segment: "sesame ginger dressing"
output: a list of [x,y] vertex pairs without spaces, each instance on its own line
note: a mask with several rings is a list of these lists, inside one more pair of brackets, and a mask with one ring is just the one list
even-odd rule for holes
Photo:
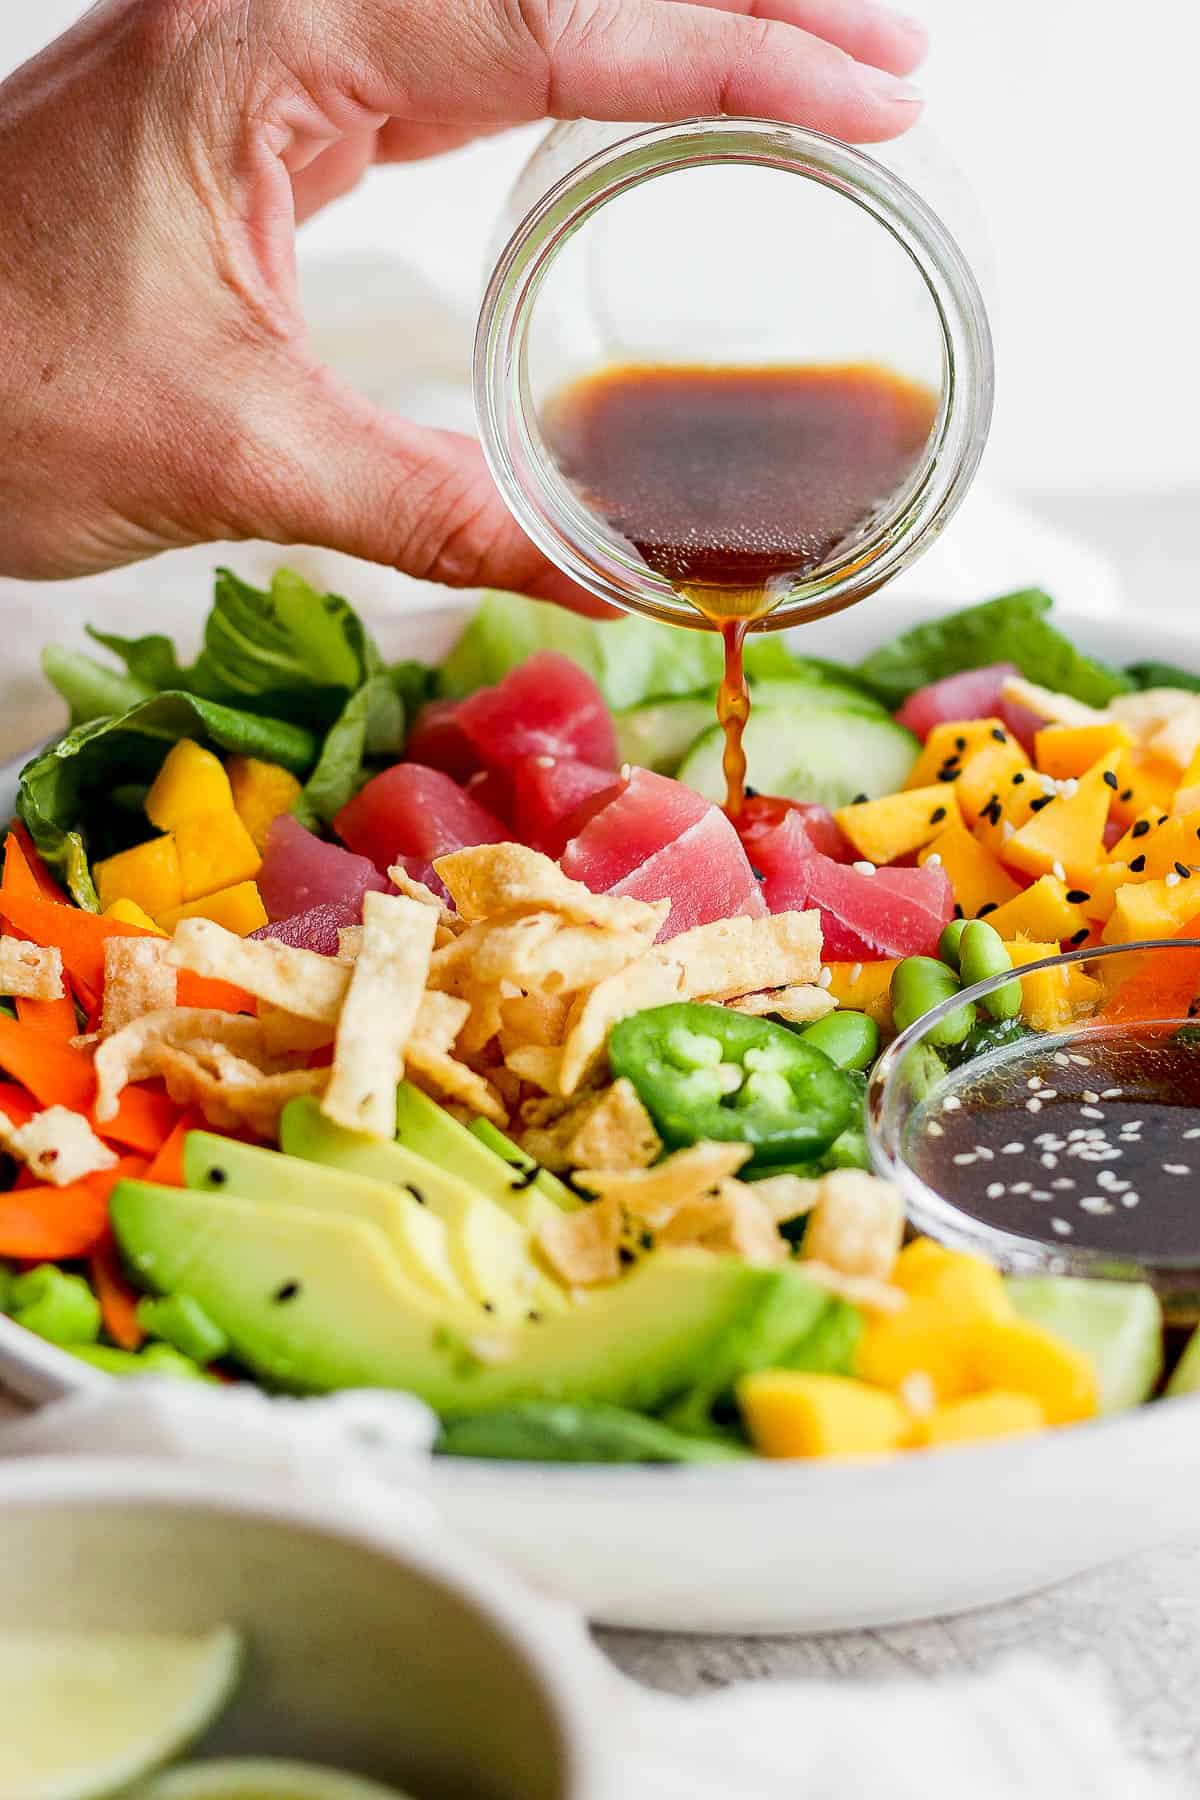
[[632,544],[649,566],[682,594],[724,639],[725,667],[717,714],[724,731],[727,811],[735,817],[743,805],[746,770],[742,739],[751,704],[741,661],[745,636],[796,584],[864,538],[880,509],[910,481],[919,464],[934,425],[938,399],[925,387],[877,365],[743,367],[626,365],[606,369],[569,385],[551,401],[544,417],[547,438],[561,468],[587,503]]

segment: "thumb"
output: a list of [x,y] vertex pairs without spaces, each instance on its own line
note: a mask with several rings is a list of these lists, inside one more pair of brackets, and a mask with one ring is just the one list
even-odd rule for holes
[[289,363],[289,381],[272,383],[271,419],[258,421],[260,441],[252,461],[258,475],[239,505],[243,533],[281,544],[320,545],[399,570],[415,578],[457,588],[498,587],[552,600],[584,613],[602,617],[612,610],[564,576],[530,541],[504,506],[476,440],[463,434],[421,426],[378,408],[322,367],[298,368]]

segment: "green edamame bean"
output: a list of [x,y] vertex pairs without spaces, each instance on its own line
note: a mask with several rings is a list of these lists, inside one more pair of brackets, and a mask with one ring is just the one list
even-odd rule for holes
[[865,1069],[873,1063],[880,1049],[880,1028],[868,1014],[851,1010],[843,1011],[837,1010],[804,1028],[799,1034],[802,1039],[820,1050],[841,1069]]
[[[893,1019],[898,1031],[905,1030],[918,1019],[960,991],[960,983],[954,972],[943,963],[931,957],[915,956],[902,960],[893,973],[890,990]],[[954,1010],[928,1034],[928,1043],[943,1046],[958,1044],[975,1024],[976,1014],[974,1005],[969,1003]]]
[[11,1286],[11,1309],[14,1320],[48,1341],[62,1346],[96,1342],[100,1330],[101,1316],[99,1302],[83,1277],[67,1273],[51,1264],[43,1264],[18,1277]]
[[969,921],[963,918],[956,918],[948,923],[941,933],[938,943],[938,956],[946,965],[955,970],[960,967],[960,945],[963,934]]
[[[962,984],[968,987],[1011,970],[1012,962],[1010,952],[996,930],[985,921],[976,919],[968,922],[961,936],[959,947],[959,967]],[[1014,1018],[1020,1010],[1022,995],[1020,979],[1003,984],[979,1002],[984,1011],[996,1020]]]
[[224,1356],[229,1351],[229,1340],[224,1332],[193,1297],[184,1292],[160,1298],[145,1297],[137,1307],[138,1321],[147,1334],[160,1340],[196,1363],[206,1365]]

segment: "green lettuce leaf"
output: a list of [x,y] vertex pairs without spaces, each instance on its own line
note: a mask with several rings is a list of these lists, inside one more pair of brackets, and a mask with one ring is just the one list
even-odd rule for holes
[[1127,676],[1079,652],[1046,618],[1053,601],[1041,590],[1031,589],[983,603],[917,626],[882,646],[859,665],[857,675],[893,711],[917,688],[964,670],[1002,661],[1013,662],[1027,679],[1099,708],[1134,685]]
[[1200,675],[1185,671],[1174,665],[1153,661],[1148,661],[1128,666],[1125,673],[1138,690],[1165,687],[1200,692]]
[[444,1425],[436,1447],[437,1454],[506,1460],[570,1463],[693,1463],[740,1460],[750,1455],[747,1448],[710,1437],[693,1438],[645,1415],[611,1405],[552,1402],[526,1402]]
[[269,593],[256,589],[224,568],[217,572],[214,603],[206,622],[203,651],[183,682],[187,688],[212,700],[298,722],[316,729],[328,728],[341,712],[347,696],[384,667],[378,653],[353,609],[339,595],[321,595],[288,569],[276,571]]
[[311,831],[328,824],[361,787],[366,771],[364,766],[369,758],[396,758],[403,749],[405,730],[405,708],[387,673],[374,675],[353,694],[325,738],[319,759],[292,811],[294,816]]
[[136,638],[128,638],[87,626],[88,635],[123,661],[130,675],[154,691],[183,688],[188,685],[185,674],[178,661],[174,645],[169,638],[161,634],[152,634]]
[[130,674],[123,674],[83,652],[60,646],[50,645],[42,653],[42,668],[48,680],[67,703],[72,726],[124,711],[153,695],[154,688]]
[[77,727],[25,765],[20,775],[17,810],[44,859],[66,884],[79,904],[95,911],[97,902],[89,871],[89,859],[107,855],[147,835],[145,820],[110,804],[113,789],[152,780],[170,745],[185,736],[223,752],[240,753],[281,764],[300,776],[307,775],[317,761],[319,744],[315,734],[294,723],[236,710],[189,693],[167,691],[144,701],[115,717],[94,719]]

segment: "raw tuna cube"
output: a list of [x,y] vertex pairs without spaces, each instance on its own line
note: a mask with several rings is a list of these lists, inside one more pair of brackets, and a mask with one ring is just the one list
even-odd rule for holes
[[998,663],[946,677],[917,690],[906,700],[896,715],[897,722],[911,730],[923,743],[936,725],[955,721],[991,717],[1001,713],[1001,691],[1005,680],[1020,673],[1014,663]]
[[506,827],[443,772],[405,761],[376,776],[341,810],[334,822],[335,831],[350,848],[384,871],[399,858],[417,858],[422,865],[432,863],[437,857],[463,847],[506,841],[512,835]]
[[769,911],[736,831],[721,810],[712,804],[703,817],[607,891],[648,901],[670,898],[672,909],[658,935],[660,942],[692,927],[733,916],[763,917]]
[[555,651],[537,652],[495,686],[479,690],[457,705],[456,720],[483,763],[490,767],[509,767],[526,756],[544,754],[577,759],[614,770],[617,765],[616,735],[609,710],[596,683],[569,658]]
[[316,837],[288,814],[281,814],[271,823],[257,883],[270,921],[289,919],[317,907],[349,905],[358,918],[365,891],[386,891],[387,883],[369,859]]
[[255,939],[270,939],[293,947],[310,949],[324,955],[335,956],[339,949],[338,929],[358,925],[361,921],[361,899],[355,903],[346,902],[316,905],[290,917],[279,919],[248,934]]
[[440,770],[460,783],[464,783],[482,767],[479,757],[457,718],[457,702],[448,698],[427,702],[417,713],[405,744],[405,759]]
[[1047,722],[1031,709],[1015,701],[1001,698],[996,708],[996,714],[1030,756],[1034,755],[1036,734]]
[[523,758],[512,770],[513,797],[512,822],[518,839],[553,856],[559,856],[583,805],[602,794],[614,794],[618,786],[612,771],[575,759],[541,755]]
[[814,848],[836,861],[853,862],[857,853],[838,825],[831,812],[823,805],[761,795],[748,797],[736,822],[737,829],[753,865],[758,866],[755,862],[754,846],[758,839],[775,830],[790,813],[797,816]]
[[764,834],[755,844],[754,856],[766,878],[761,891],[771,912],[818,907],[822,916],[824,960],[872,960],[935,953],[939,934],[953,914],[953,896],[950,882],[940,867],[879,869],[872,875],[814,852],[801,820],[792,815],[772,835]]
[[672,843],[690,827],[700,822],[712,808],[712,803],[675,780],[635,767],[617,794],[566,845],[561,859],[565,872],[598,893],[609,891],[665,846]]

